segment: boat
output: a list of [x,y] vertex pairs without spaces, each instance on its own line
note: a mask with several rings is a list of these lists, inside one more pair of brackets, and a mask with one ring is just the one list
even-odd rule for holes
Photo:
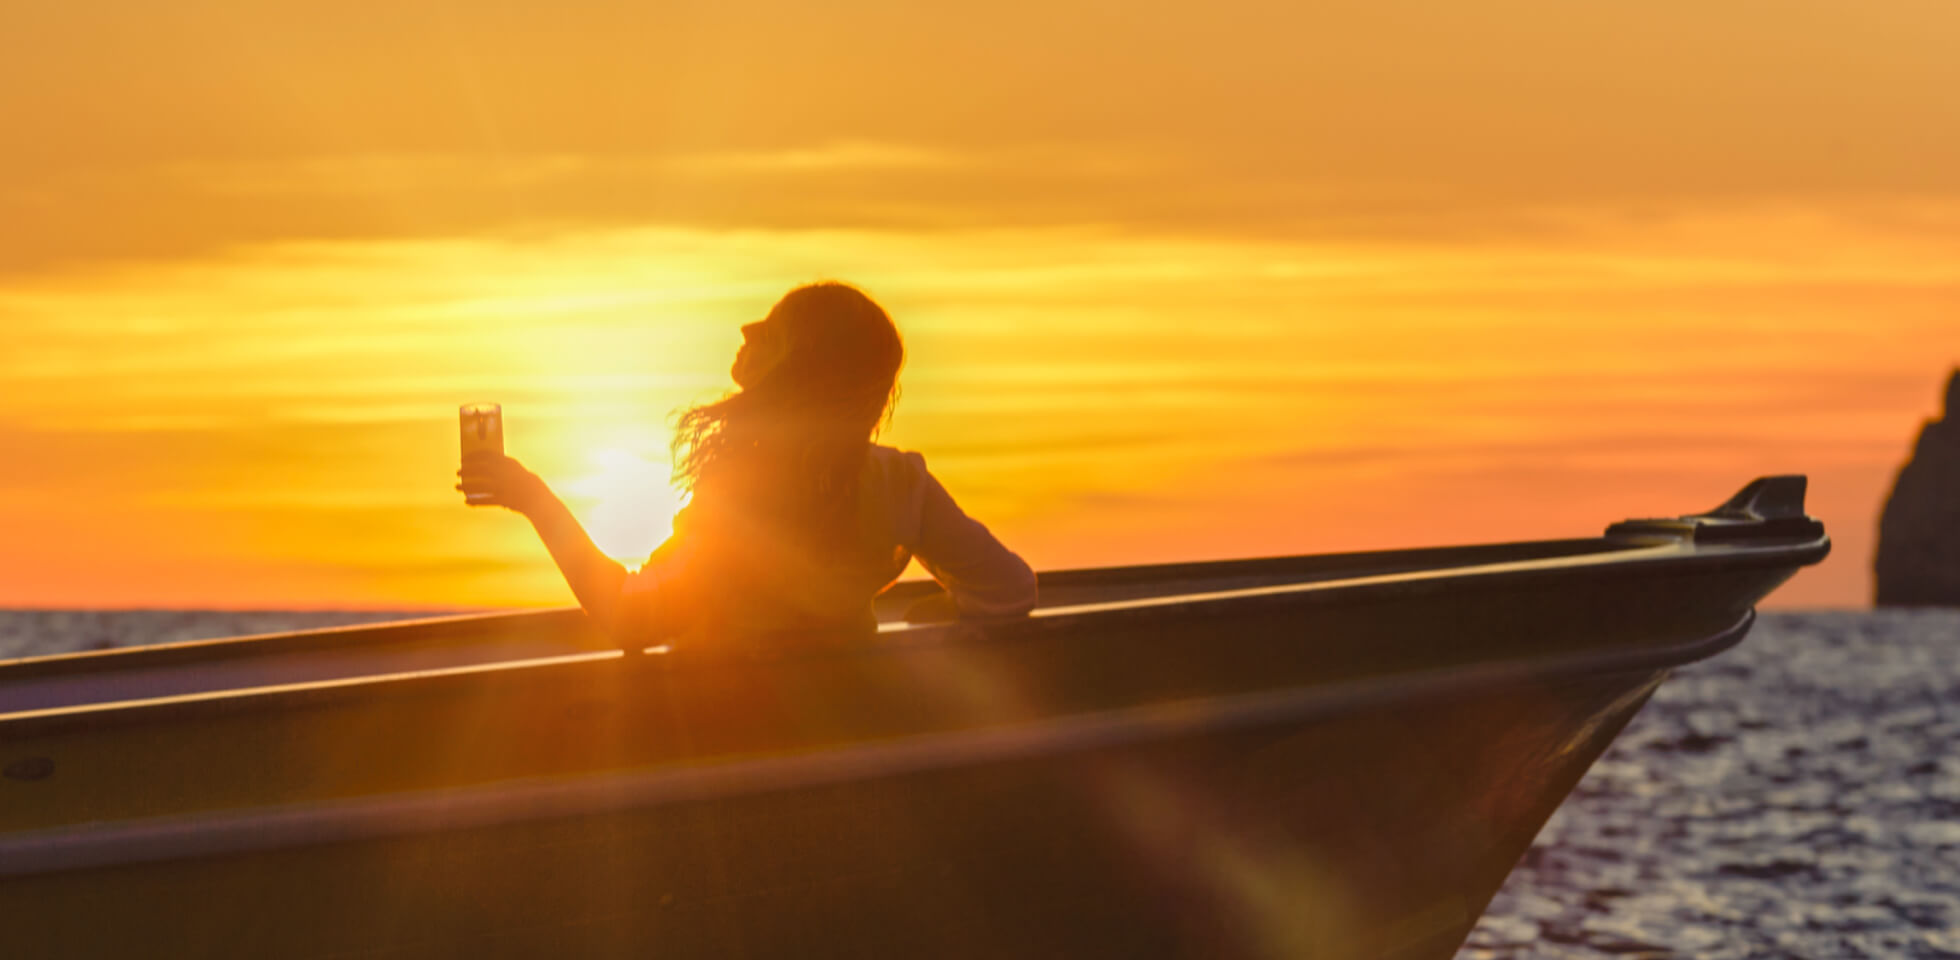
[[1594,538],[1046,572],[1031,616],[994,622],[909,623],[906,613],[938,588],[902,582],[880,598],[877,634],[617,648],[573,610],[490,614],[19,659],[0,666],[0,953],[19,958],[132,956],[281,957],[1451,957],[1553,810],[1672,669],[1727,650],[1749,631],[1757,601],[1830,549],[1822,524],[1805,514],[1803,476],[1763,477],[1704,514],[1616,523]]

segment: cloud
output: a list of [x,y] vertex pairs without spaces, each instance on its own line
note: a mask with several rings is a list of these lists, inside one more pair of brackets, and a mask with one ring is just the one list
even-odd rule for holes
[[885,171],[927,169],[955,169],[973,164],[973,158],[909,145],[858,141],[833,143],[801,148],[721,152],[678,157],[669,163],[676,169],[708,176],[735,174]]
[[1874,201],[1901,210],[1960,197],[1960,94],[1948,40],[1960,27],[1960,6],[1916,0],[1884,5],[1578,4],[1547,0],[1452,6],[1406,0],[1111,7],[1105,3],[1008,0],[978,20],[945,8],[853,0],[818,7],[782,0],[690,7],[585,1],[467,8],[420,0],[168,4],[115,0],[105,4],[42,4],[21,12],[0,37],[0,111],[9,121],[0,157],[0,272],[106,258],[183,258],[268,242],[453,236],[628,225],[730,230],[1051,228],[1097,224],[1138,233],[1347,242],[1475,243],[1564,236],[1569,219],[1691,214],[1763,203],[1845,212]]

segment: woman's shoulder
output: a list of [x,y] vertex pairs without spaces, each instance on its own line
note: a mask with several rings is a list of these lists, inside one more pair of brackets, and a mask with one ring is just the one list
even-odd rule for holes
[[923,455],[915,451],[909,451],[873,443],[870,447],[870,459],[873,465],[888,473],[897,471],[912,472],[924,472],[925,466]]
[[895,512],[901,529],[909,529],[915,525],[909,518],[917,518],[928,497],[928,491],[936,482],[928,471],[921,453],[873,444],[867,462],[867,469],[877,488],[882,490],[884,498]]

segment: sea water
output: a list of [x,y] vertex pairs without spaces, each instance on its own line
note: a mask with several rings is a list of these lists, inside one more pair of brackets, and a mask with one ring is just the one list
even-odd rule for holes
[[[1659,690],[1553,817],[1470,936],[1458,960],[1494,958],[1960,958],[1960,611],[1767,613],[1739,648],[1681,670]],[[402,618],[407,613],[0,612],[0,658]]]
[[1549,821],[1474,931],[1458,958],[1960,958],[1960,610],[1767,613],[1737,649],[1675,672]]

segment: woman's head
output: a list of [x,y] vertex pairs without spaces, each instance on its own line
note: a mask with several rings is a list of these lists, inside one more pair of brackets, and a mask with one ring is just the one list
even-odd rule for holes
[[744,342],[730,371],[739,389],[719,401],[690,409],[679,416],[674,444],[677,478],[698,494],[704,482],[749,507],[824,526],[820,518],[850,506],[867,445],[890,409],[903,356],[902,342],[888,314],[868,297],[846,283],[826,282],[795,288],[776,303],[763,320],[743,326]]
[[739,388],[775,397],[782,406],[822,410],[827,415],[863,421],[867,437],[888,408],[904,352],[897,330],[886,312],[862,292],[844,283],[827,282],[798,287],[779,300],[764,319],[742,327],[744,342],[730,371]]

